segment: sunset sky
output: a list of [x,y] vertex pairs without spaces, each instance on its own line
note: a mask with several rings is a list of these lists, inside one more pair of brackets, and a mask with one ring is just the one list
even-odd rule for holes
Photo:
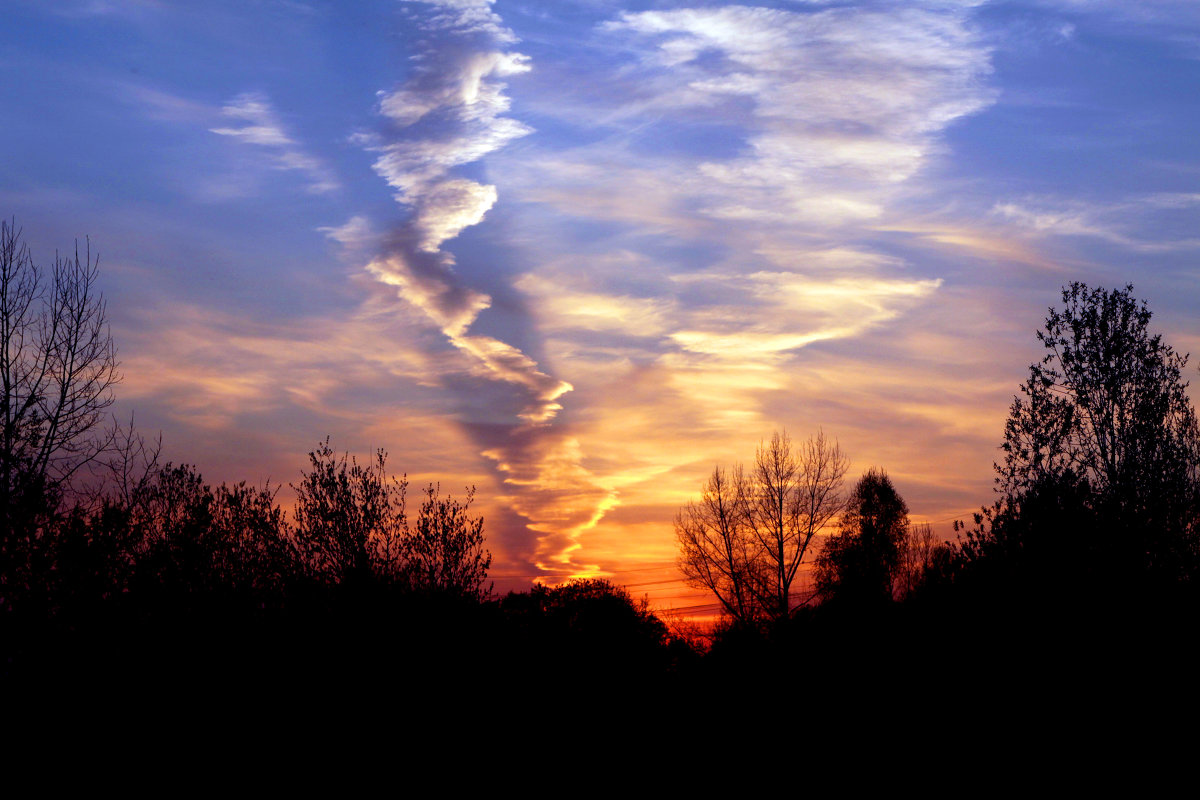
[[207,480],[281,484],[284,503],[318,441],[363,457],[379,446],[416,487],[435,479],[454,495],[475,484],[501,590],[573,576],[607,576],[660,607],[700,611],[707,599],[678,583],[672,518],[716,465],[744,461],[778,428],[801,440],[822,429],[850,455],[852,478],[874,465],[886,469],[917,519],[949,538],[952,523],[988,501],[1008,404],[1038,352],[1034,332],[1066,281],[1134,286],[1169,343],[1200,353],[1200,3],[1195,0],[821,1],[757,4],[583,0],[330,0],[8,0],[0,33],[0,215],[16,219],[40,264],[90,236],[124,373],[116,411],[152,436],[162,431],[165,459],[195,463]]

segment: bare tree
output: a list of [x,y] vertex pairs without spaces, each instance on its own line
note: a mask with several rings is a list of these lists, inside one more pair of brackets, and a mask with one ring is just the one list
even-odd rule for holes
[[849,459],[821,431],[796,450],[786,432],[776,433],[758,449],[753,470],[748,476],[740,465],[727,472],[717,467],[704,488],[700,503],[690,503],[677,514],[675,526],[680,548],[678,564],[688,584],[714,593],[723,610],[738,622],[751,623],[787,617],[798,603],[793,587],[814,536],[838,515],[845,505],[841,489]]
[[112,388],[120,379],[115,349],[107,321],[105,301],[97,289],[99,259],[91,257],[90,242],[81,258],[77,243],[73,258],[56,256],[52,273],[48,278],[34,262],[14,223],[0,221],[0,454],[0,513],[10,533],[16,520],[13,515],[36,501],[53,508],[78,471],[93,462],[109,447],[114,433],[101,427],[106,411],[114,401]]
[[725,613],[740,623],[756,623],[765,616],[763,561],[760,557],[760,548],[747,526],[746,480],[739,464],[729,471],[716,467],[702,491],[700,503],[690,502],[676,514],[675,527],[680,553],[677,564],[688,584],[712,592]]

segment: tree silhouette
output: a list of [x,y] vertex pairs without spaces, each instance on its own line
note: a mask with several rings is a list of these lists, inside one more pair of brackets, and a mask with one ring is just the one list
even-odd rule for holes
[[312,469],[297,487],[294,537],[299,550],[315,574],[332,583],[362,583],[379,579],[422,592],[447,592],[480,600],[491,591],[485,583],[492,556],[484,547],[483,518],[469,515],[475,489],[469,487],[464,501],[441,495],[439,484],[429,484],[415,521],[410,522],[406,513],[407,478],[388,476],[385,451],[377,451],[371,466],[364,466],[348,455],[336,456],[327,439],[308,455]]
[[776,618],[787,618],[793,606],[792,586],[814,536],[840,512],[845,503],[839,491],[849,464],[836,443],[827,442],[822,431],[812,437],[798,450],[794,450],[786,432],[776,432],[769,443],[758,448],[753,476],[749,484],[748,515],[750,526],[764,554],[770,594],[770,614]]
[[708,590],[715,596],[723,611],[738,623],[749,624],[761,622],[766,616],[766,577],[758,543],[750,533],[746,521],[745,480],[740,466],[735,466],[732,474],[717,466],[703,488],[699,503],[690,502],[676,514],[675,527],[680,552],[677,564],[688,585]]
[[785,619],[798,603],[792,587],[814,536],[838,514],[844,502],[840,489],[849,462],[836,443],[828,441],[821,432],[811,438],[800,448],[794,448],[787,434],[776,432],[769,443],[759,445],[753,470],[748,476],[740,464],[728,471],[716,468],[705,486],[699,503],[690,503],[677,513],[675,528],[680,550],[678,565],[688,584],[712,592],[725,612],[737,622],[755,624],[771,619]]
[[827,540],[816,563],[816,584],[818,593],[827,600],[832,599],[858,604],[874,604],[892,599],[896,579],[900,577],[908,544],[909,527],[907,505],[897,492],[890,479],[882,469],[870,468],[856,484],[840,522],[839,531]]
[[658,669],[665,665],[668,657],[669,635],[665,624],[651,611],[647,599],[636,600],[624,589],[604,579],[574,579],[554,587],[536,583],[529,592],[511,592],[501,600],[500,606],[522,649],[562,662],[570,669],[560,671],[559,676],[570,682],[582,680],[620,686],[633,670]]
[[1045,494],[1044,487],[1079,486],[1105,524],[1088,547],[1095,555],[1141,569],[1178,572],[1194,562],[1196,547],[1197,470],[1200,465],[1200,431],[1182,376],[1188,360],[1149,331],[1150,310],[1132,296],[1132,286],[1109,291],[1075,282],[1062,289],[1063,309],[1051,308],[1043,329],[1036,335],[1047,351],[1043,360],[1030,366],[1030,374],[1013,403],[1005,430],[1004,463],[997,466],[999,487],[1010,509],[1020,507],[1027,494]]
[[491,553],[484,548],[483,517],[471,517],[468,512],[474,498],[474,487],[468,488],[464,501],[459,501],[450,496],[440,497],[440,485],[431,484],[427,489],[414,528],[406,531],[402,545],[405,575],[411,588],[421,591],[435,591],[448,592],[480,600],[491,592],[491,584],[485,585],[492,558]]
[[398,578],[403,566],[403,544],[406,534],[405,496],[407,480],[391,478],[386,471],[386,454],[380,449],[368,467],[345,455],[337,457],[327,439],[309,454],[311,471],[304,474],[301,483],[293,486],[297,494],[294,536],[299,550],[315,575],[336,583],[362,583],[378,577]]

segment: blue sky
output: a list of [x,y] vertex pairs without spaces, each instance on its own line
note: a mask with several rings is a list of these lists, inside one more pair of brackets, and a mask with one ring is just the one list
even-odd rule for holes
[[914,514],[948,536],[951,521],[987,501],[1008,403],[1037,352],[1033,333],[1063,283],[1134,284],[1168,340],[1186,352],[1196,347],[1200,190],[1200,4],[1175,0],[1120,1],[649,3],[446,0],[441,2],[13,2],[1,35],[0,211],[18,221],[39,262],[87,235],[101,255],[104,288],[124,370],[119,407],[146,431],[162,431],[167,457],[196,463],[210,480],[293,482],[317,440],[360,454],[384,446],[395,470],[451,488],[475,484],[502,582],[606,573],[667,605],[691,602],[671,581],[672,518],[715,464],[744,460],[778,427],[800,440],[822,428],[850,454],[856,470],[887,468]]

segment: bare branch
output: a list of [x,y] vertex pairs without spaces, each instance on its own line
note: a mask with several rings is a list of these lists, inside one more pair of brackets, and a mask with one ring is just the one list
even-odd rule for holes
[[77,244],[73,257],[56,257],[48,285],[44,273],[35,265],[15,223],[0,222],[0,407],[0,512],[11,529],[19,507],[26,507],[37,497],[44,508],[55,509],[74,488],[73,481],[80,470],[97,462],[116,443],[117,431],[103,428],[106,412],[114,401],[112,389],[120,380],[116,352],[108,327],[104,297],[98,292],[99,259],[90,252],[90,240],[81,255]]

